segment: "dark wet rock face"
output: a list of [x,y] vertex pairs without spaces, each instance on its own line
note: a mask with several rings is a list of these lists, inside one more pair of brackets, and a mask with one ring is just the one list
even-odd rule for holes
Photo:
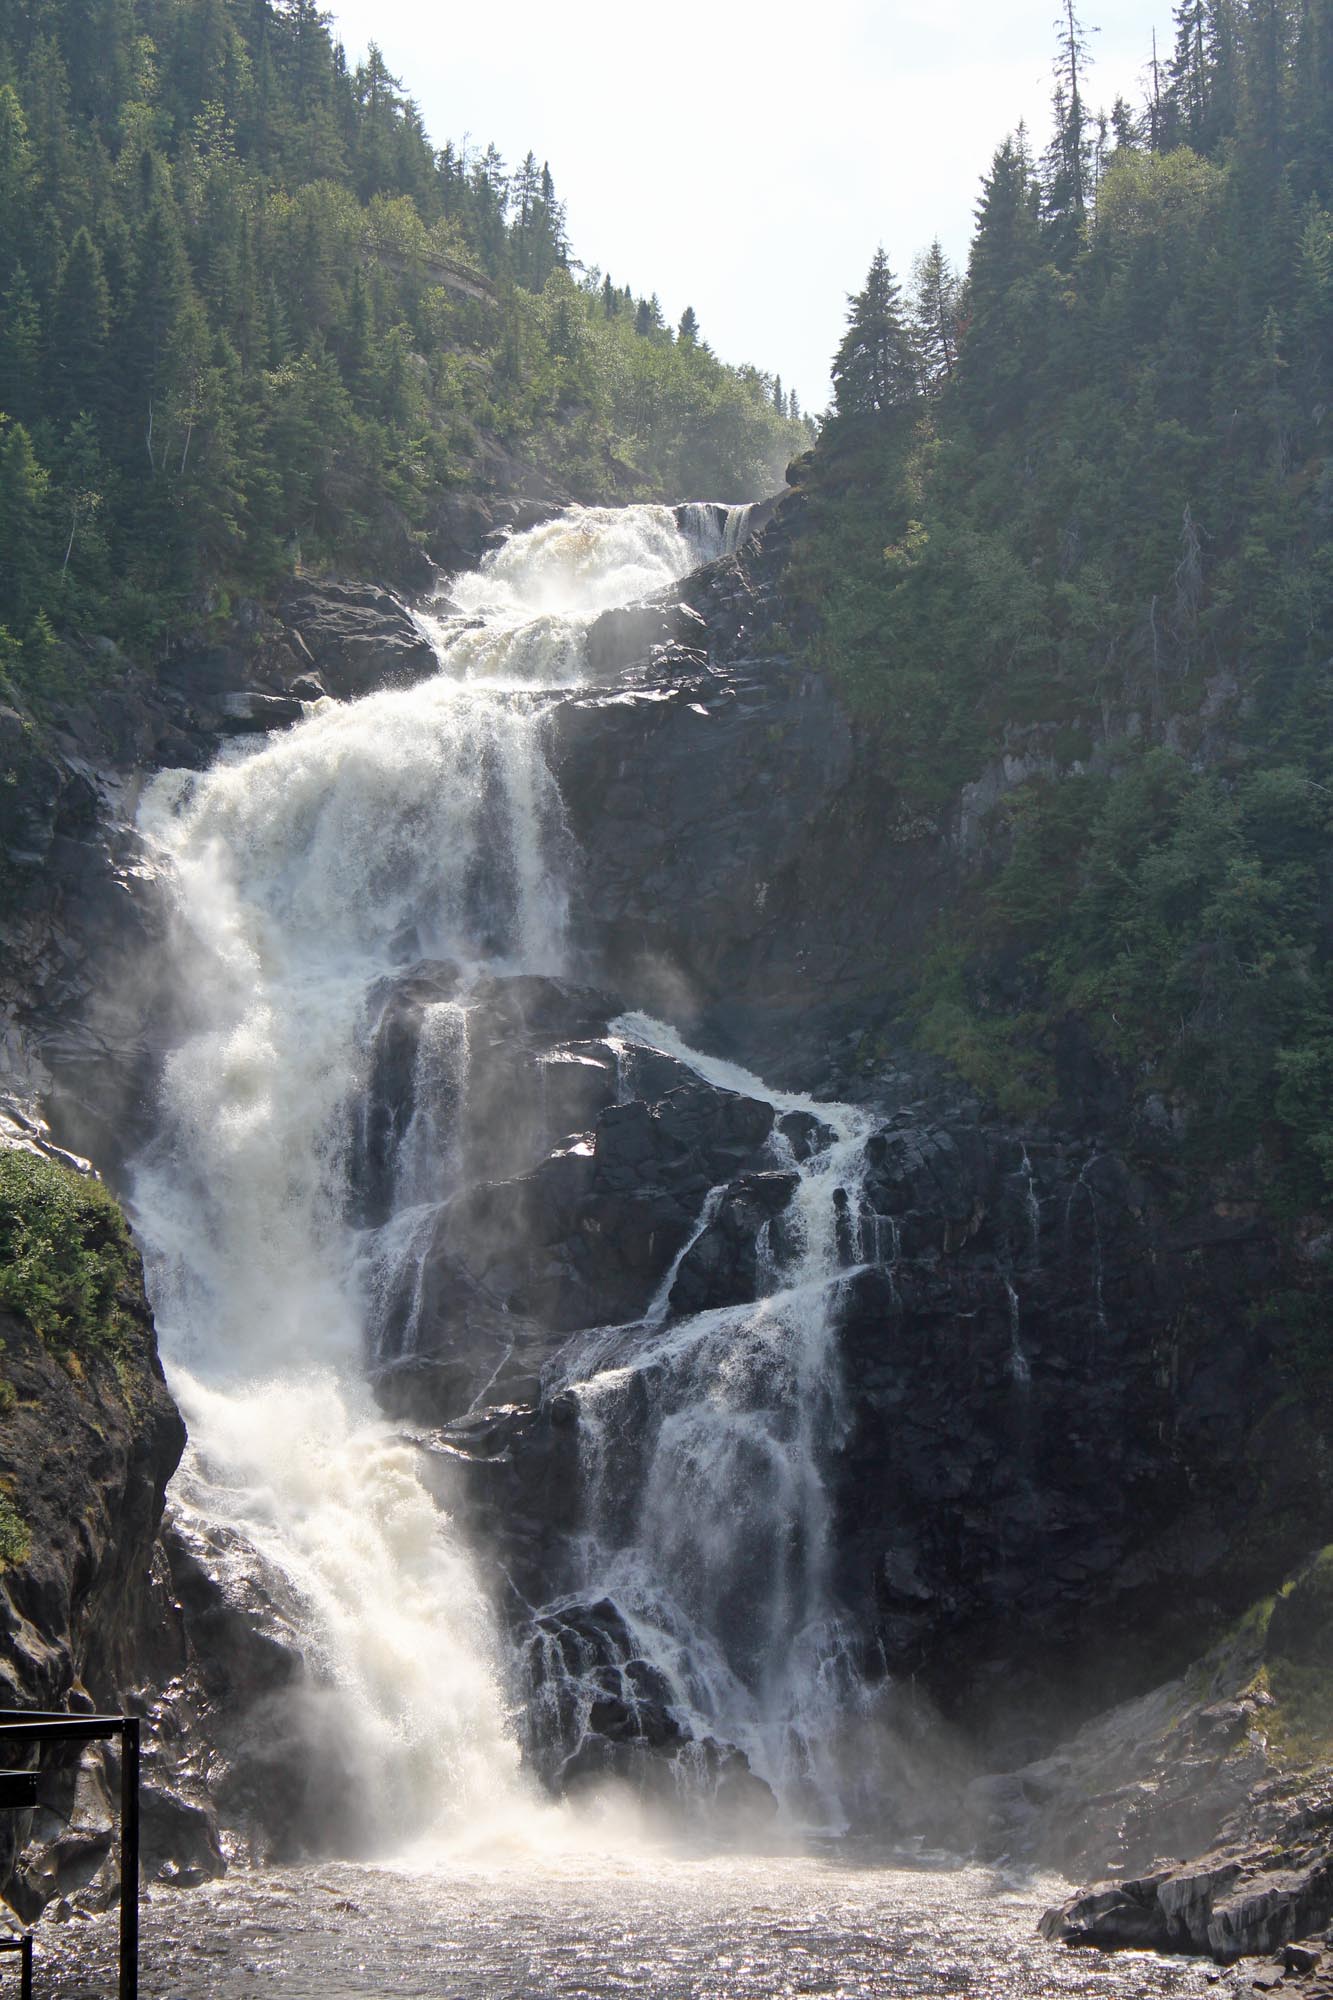
[[[885,806],[856,734],[828,679],[794,660],[773,633],[780,614],[776,558],[760,543],[690,579],[687,618],[669,604],[613,615],[622,663],[615,691],[593,691],[561,704],[551,718],[552,754],[582,857],[579,915],[583,933],[614,981],[777,1081],[826,1077],[829,1039],[866,1024],[883,1004],[884,968],[920,942],[946,891],[951,864],[942,831],[905,824],[886,839]],[[642,663],[625,671],[626,642]]]
[[[423,1010],[458,991],[454,969],[418,965],[383,987],[352,1185],[368,1222],[385,1220],[394,1191],[393,1171],[415,1116],[431,1119],[438,1148],[459,1158],[456,1182],[415,1222],[420,1238],[401,1275],[380,1292],[373,1339],[377,1386],[390,1409],[439,1420],[464,1411],[483,1391],[493,1400],[535,1391],[540,1370],[571,1332],[642,1316],[693,1230],[710,1190],[765,1163],[774,1115],[769,1104],[703,1084],[667,1057],[645,1051],[639,1075],[662,1095],[621,1099],[635,1068],[608,1039],[611,1005],[604,996],[554,980],[490,978],[469,988],[458,1000],[466,1021],[466,1067],[428,1074],[420,1058]],[[791,1180],[761,1173],[752,1179],[744,1216],[734,1216],[725,1256],[712,1255],[718,1283],[739,1298],[755,1296],[754,1232],[790,1194]]]
[[[127,1694],[140,1709],[145,1678],[145,1636],[159,1612],[151,1571],[165,1488],[181,1454],[185,1431],[163,1381],[141,1281],[120,1298],[125,1313],[113,1348],[84,1343],[76,1353],[42,1341],[26,1319],[0,1310],[0,1344],[6,1393],[0,1424],[0,1482],[9,1516],[21,1519],[24,1539],[16,1546],[11,1528],[0,1578],[0,1708],[118,1712]],[[80,1775],[78,1755],[47,1748],[42,1754],[38,1812],[4,1818],[0,1830],[0,1863],[14,1907],[30,1918],[50,1898],[91,1882],[113,1850],[115,1784],[107,1750],[91,1752]],[[205,1805],[188,1801],[151,1751],[146,1766],[145,1859],[149,1868],[217,1873],[220,1862],[216,1823]],[[30,1753],[28,1746],[0,1740],[0,1761],[20,1767]]]
[[[1250,1221],[1168,1213],[1162,1194],[1105,1147],[929,1116],[924,1108],[871,1127],[858,1198],[839,1207],[841,1428],[828,1463],[836,1594],[879,1672],[928,1694],[953,1721],[984,1733],[990,1761],[1039,1755],[1057,1728],[1185,1663],[1220,1614],[1238,1614],[1301,1538],[1322,1494],[1314,1438],[1280,1402],[1269,1342],[1242,1303],[1275,1272],[1273,1243]],[[441,993],[493,1025],[469,1037],[469,1069],[437,1105],[441,1145],[451,1118],[463,1132],[469,1170],[422,1219],[408,1282],[377,1323],[376,1387],[390,1411],[431,1425],[480,1539],[515,1583],[514,1632],[538,1675],[539,1767],[561,1782],[675,1755],[621,1643],[575,1626],[587,1654],[574,1671],[568,1622],[524,1624],[570,1584],[585,1450],[576,1400],[543,1388],[572,1336],[619,1324],[617,1361],[652,1341],[649,1308],[670,1319],[755,1302],[792,1242],[793,1159],[816,1157],[833,1139],[822,1121],[701,1082],[666,1053],[627,1041],[601,996],[554,981],[490,981],[481,997],[459,988],[453,968],[414,966],[384,987],[374,1074],[403,1141],[421,1107],[412,1035]],[[1217,1815],[1180,1808],[1169,1827],[1176,1840],[1209,1837]],[[975,1810],[1009,1847],[1033,1834],[981,1800]],[[1220,1709],[1193,1724],[1201,1758],[1231,1723]],[[1057,1786],[1034,1776],[1052,1822]]]
[[604,1599],[590,1603],[569,1600],[537,1617],[521,1638],[532,1696],[527,1726],[533,1762],[554,1791],[569,1793],[613,1779],[629,1784],[638,1794],[668,1805],[676,1801],[683,1776],[722,1821],[772,1821],[777,1808],[770,1788],[754,1774],[743,1752],[710,1736],[692,1737],[675,1712],[676,1689],[658,1667],[635,1651],[631,1633],[614,1601]]
[[293,643],[303,651],[324,692],[336,699],[354,699],[379,689],[410,686],[438,670],[434,650],[414,623],[404,602],[391,592],[373,586],[329,583],[289,594],[281,604],[281,616]]

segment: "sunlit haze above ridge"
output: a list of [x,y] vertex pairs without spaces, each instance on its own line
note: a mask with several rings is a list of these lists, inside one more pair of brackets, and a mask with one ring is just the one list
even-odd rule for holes
[[[704,336],[722,358],[775,371],[816,412],[828,402],[828,363],[844,326],[846,295],[859,287],[880,241],[903,278],[936,233],[956,262],[965,260],[979,181],[1003,136],[1026,117],[1039,151],[1048,139],[1056,0],[824,0],[818,7],[787,0],[676,0],[669,7],[626,6],[623,0],[510,0],[501,9],[442,8],[436,0],[331,0],[335,29],[355,62],[373,39],[419,106],[434,144],[467,139],[471,151],[494,141],[512,168],[530,147],[554,172],[575,255],[642,293],[657,291],[669,322],[693,304]],[[1141,106],[1156,25],[1162,54],[1169,52],[1171,10],[1165,0],[1081,0],[1094,58],[1089,101],[1109,108],[1118,92]]]

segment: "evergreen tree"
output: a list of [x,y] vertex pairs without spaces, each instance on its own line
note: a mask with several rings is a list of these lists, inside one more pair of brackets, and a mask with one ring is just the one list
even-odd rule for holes
[[1241,0],[1238,12],[1246,125],[1256,156],[1263,158],[1273,170],[1280,164],[1287,128],[1285,80],[1289,37],[1288,0]]
[[921,386],[926,393],[935,393],[954,375],[958,357],[958,331],[961,283],[946,257],[938,237],[914,265],[910,316],[913,336],[921,368]]
[[1236,0],[1206,0],[1207,143],[1213,147],[1235,134],[1239,112],[1239,49]]
[[699,322],[692,306],[687,305],[680,319],[678,330],[678,339],[687,345],[697,343],[699,336]]
[[1071,0],[1063,0],[1054,99],[1054,134],[1048,158],[1044,205],[1052,226],[1052,246],[1058,260],[1067,264],[1078,248],[1092,188],[1092,125],[1086,101],[1086,76],[1091,63],[1088,38]]
[[1115,151],[1124,152],[1132,151],[1140,144],[1141,134],[1139,123],[1124,97],[1118,94],[1113,106],[1111,116],[1111,127]]
[[0,623],[21,634],[43,608],[43,599],[50,576],[47,507],[48,476],[35,458],[30,435],[22,424],[11,421],[0,434],[0,547],[5,553],[0,568]]
[[0,284],[9,280],[22,253],[24,227],[33,169],[27,122],[18,94],[9,82],[0,82]]
[[39,414],[42,371],[41,319],[38,306],[23,266],[18,264],[0,302],[0,411],[29,425]]
[[1206,49],[1206,0],[1180,0],[1174,11],[1176,38],[1174,55],[1168,67],[1168,86],[1166,96],[1167,144],[1187,144],[1197,149],[1204,143],[1208,120],[1208,69]]
[[151,467],[161,463],[165,446],[161,433],[162,404],[171,386],[174,360],[179,357],[181,320],[193,302],[193,290],[179,223],[164,163],[152,162],[148,206],[136,247],[136,284],[121,331],[120,406],[122,417],[122,452],[137,463],[145,452]]
[[105,589],[108,580],[106,539],[98,531],[98,517],[103,505],[106,471],[92,418],[82,414],[71,427],[60,446],[55,468],[56,497],[60,505],[59,527],[64,531],[64,545],[60,568],[61,594],[66,601],[71,586],[77,586],[86,602],[99,585]]
[[918,367],[912,339],[901,309],[900,292],[881,245],[871,262],[864,290],[849,299],[847,330],[834,359],[832,371],[836,409],[842,416],[878,414],[910,401],[916,392]]
[[81,413],[94,414],[101,408],[106,389],[105,372],[110,316],[110,301],[100,257],[86,227],[78,229],[73,239],[53,306],[50,325],[51,363],[55,391],[52,401],[56,411],[70,421]]
[[660,303],[656,294],[652,294],[651,298],[639,300],[635,309],[635,332],[641,338],[654,338],[660,335],[665,329]]

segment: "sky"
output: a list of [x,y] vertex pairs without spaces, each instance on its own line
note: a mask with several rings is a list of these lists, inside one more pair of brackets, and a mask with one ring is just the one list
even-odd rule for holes
[[[936,234],[956,263],[964,263],[979,183],[999,142],[1025,116],[1040,148],[1047,140],[1057,0],[666,0],[500,0],[493,8],[442,6],[439,0],[326,0],[351,60],[373,39],[420,108],[434,143],[496,144],[512,166],[530,149],[550,165],[566,209],[574,255],[644,295],[656,291],[671,322],[692,304],[704,336],[723,359],[775,372],[816,412],[829,401],[828,364],[843,330],[848,295],[859,289],[878,243],[901,277]],[[1171,40],[1169,0],[1079,0],[1094,55],[1091,102],[1109,107],[1118,91],[1141,103],[1155,25],[1164,52]]]

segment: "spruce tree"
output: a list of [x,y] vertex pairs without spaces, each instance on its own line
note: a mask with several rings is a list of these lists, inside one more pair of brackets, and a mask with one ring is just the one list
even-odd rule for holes
[[40,386],[42,378],[42,335],[40,310],[22,264],[17,265],[0,302],[0,412],[28,424],[36,420],[40,407]]
[[911,324],[920,365],[923,390],[934,394],[954,376],[958,355],[958,328],[961,285],[937,237],[914,265],[911,305]]
[[12,421],[0,435],[0,546],[6,558],[0,566],[0,622],[21,636],[42,607],[51,568],[47,514],[48,476],[35,457],[30,434],[22,424]]
[[21,257],[33,170],[32,152],[29,142],[27,120],[19,97],[11,83],[0,83],[0,285],[8,281]]
[[53,385],[52,404],[67,422],[82,413],[96,415],[102,407],[106,390],[105,369],[111,306],[100,257],[86,227],[78,230],[73,239],[51,313],[50,334]]
[[911,400],[917,388],[917,363],[911,335],[901,309],[900,292],[881,245],[871,262],[864,290],[849,299],[847,330],[834,358],[832,371],[836,409],[842,416],[879,414]]
[[1056,81],[1053,102],[1053,136],[1047,159],[1045,183],[1045,210],[1051,226],[1051,247],[1058,262],[1068,265],[1080,245],[1092,187],[1092,124],[1086,102],[1085,79],[1091,63],[1088,37],[1075,10],[1074,0],[1064,0],[1059,23],[1061,39],[1055,67]]

